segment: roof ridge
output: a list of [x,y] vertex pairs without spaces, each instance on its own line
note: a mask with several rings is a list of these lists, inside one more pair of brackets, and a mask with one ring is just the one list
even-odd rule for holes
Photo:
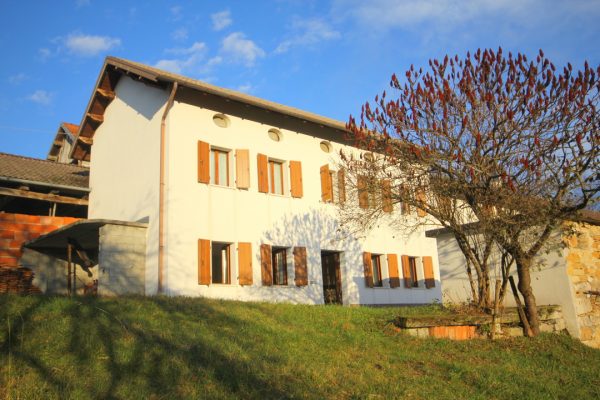
[[59,165],[63,166],[89,170],[89,167],[78,165],[64,163],[60,163],[55,161],[43,159],[36,158],[27,156],[12,154],[10,153],[0,152],[0,156],[7,156],[11,157],[18,158],[35,161],[46,163],[49,163],[53,165]]
[[109,63],[112,61],[119,63],[129,64],[132,68],[144,68],[164,75],[163,78],[168,78],[179,81],[183,80],[200,86],[204,89],[228,94],[238,98],[237,100],[243,102],[252,102],[279,109],[279,113],[287,111],[293,113],[297,113],[296,118],[313,118],[321,121],[313,121],[311,122],[333,125],[334,128],[345,130],[346,123],[339,120],[299,108],[287,105],[255,96],[235,90],[216,85],[194,78],[155,67],[142,63],[126,59],[113,56],[106,56],[106,62]]

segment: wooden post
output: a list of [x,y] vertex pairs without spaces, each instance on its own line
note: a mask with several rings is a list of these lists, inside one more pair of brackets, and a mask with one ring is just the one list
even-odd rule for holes
[[509,280],[510,284],[517,307],[518,313],[521,321],[523,325],[525,336],[532,337],[532,332],[522,306],[514,280],[514,276],[509,276]]
[[68,296],[71,296],[72,292],[71,283],[71,277],[72,257],[72,245],[68,242],[67,249],[67,267],[68,271],[67,276],[67,292]]

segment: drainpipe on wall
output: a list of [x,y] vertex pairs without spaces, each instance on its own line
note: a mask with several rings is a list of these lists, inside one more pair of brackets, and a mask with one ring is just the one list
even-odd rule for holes
[[178,82],[173,82],[168,100],[161,120],[160,143],[160,167],[159,202],[159,250],[158,254],[159,258],[158,263],[158,294],[163,293],[164,255],[165,240],[164,235],[165,218],[164,213],[165,186],[165,167],[166,127],[166,119],[174,101],[175,94],[178,87]]

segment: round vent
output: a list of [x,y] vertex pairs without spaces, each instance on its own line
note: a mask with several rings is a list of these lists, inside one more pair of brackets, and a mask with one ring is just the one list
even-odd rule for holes
[[323,152],[328,153],[330,153],[332,150],[332,146],[330,142],[326,141],[321,141],[320,144],[320,148]]
[[230,125],[230,121],[228,117],[226,115],[222,114],[215,114],[213,117],[213,121],[218,127],[225,128],[229,126]]
[[282,140],[282,136],[281,132],[278,129],[272,128],[268,130],[268,134],[270,139],[276,142],[278,142]]

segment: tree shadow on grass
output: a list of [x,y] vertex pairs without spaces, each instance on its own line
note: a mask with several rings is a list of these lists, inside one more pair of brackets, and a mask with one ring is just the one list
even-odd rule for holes
[[[226,336],[226,331],[246,326],[250,323],[216,309],[210,302],[194,302],[192,308],[185,310],[186,302],[159,297],[146,299],[139,315],[132,309],[133,305],[129,298],[107,301],[96,298],[77,298],[73,299],[37,297],[19,315],[11,314],[11,342],[5,324],[0,350],[3,360],[10,350],[14,368],[20,369],[20,373],[35,372],[42,383],[57,397],[71,397],[75,393],[92,398],[128,398],[132,397],[173,398],[221,397],[228,398],[291,398],[300,395],[289,392],[281,375],[273,380],[267,373],[277,368],[273,366],[282,361],[275,353],[258,358],[244,353],[252,349],[256,337],[239,335]],[[58,318],[67,318],[66,331],[48,333],[50,337],[59,334],[66,338],[61,349],[53,348],[52,340],[47,343],[48,348],[31,348],[28,344],[28,337],[40,336],[42,330],[55,325],[51,320],[46,324],[40,314],[45,313],[49,307],[56,307],[53,302],[63,302]],[[56,362],[68,367],[58,368],[49,361],[48,352],[59,358]],[[217,326],[204,326],[200,321],[210,315],[207,320]],[[0,317],[6,320],[9,314],[4,307]],[[220,346],[220,341],[228,341],[231,348]],[[23,349],[16,345],[17,340],[24,340]],[[166,320],[170,326],[156,326]],[[117,316],[125,315],[126,320],[120,320]],[[203,332],[190,331],[195,327]]]

